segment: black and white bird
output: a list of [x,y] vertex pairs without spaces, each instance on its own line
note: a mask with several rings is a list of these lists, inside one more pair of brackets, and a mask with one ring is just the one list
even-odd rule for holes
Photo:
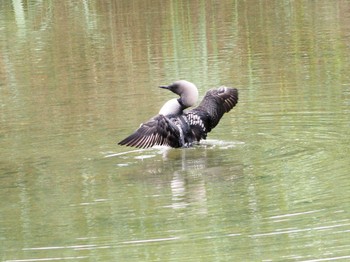
[[228,112],[238,103],[238,90],[235,88],[231,88],[223,86],[208,91],[199,105],[193,109],[184,111],[184,109],[188,108],[194,105],[198,98],[198,89],[194,84],[185,80],[179,80],[168,86],[160,86],[160,88],[167,89],[180,96],[180,98],[175,98],[168,101],[162,107],[157,115],[153,117],[148,121],[142,124],[135,132],[118,143],[120,145],[132,146],[140,148],[146,148],[158,145],[163,145],[176,148],[183,147],[188,147],[192,146],[194,142],[198,142],[202,139],[206,139],[208,133],[218,124],[224,113]]

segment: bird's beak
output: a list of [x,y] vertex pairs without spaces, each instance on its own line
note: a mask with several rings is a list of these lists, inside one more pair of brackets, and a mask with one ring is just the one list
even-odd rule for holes
[[169,91],[170,87],[168,86],[159,86],[159,88],[168,89]]

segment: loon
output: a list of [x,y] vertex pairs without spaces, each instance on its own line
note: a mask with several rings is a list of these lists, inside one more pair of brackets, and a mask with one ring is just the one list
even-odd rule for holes
[[163,145],[175,148],[184,147],[191,147],[193,143],[198,142],[202,139],[206,139],[208,133],[218,124],[224,113],[228,112],[238,103],[238,90],[235,88],[231,88],[223,86],[208,90],[200,104],[196,107],[190,110],[185,111],[183,110],[194,105],[198,98],[198,89],[194,84],[185,80],[179,80],[168,86],[160,86],[160,88],[167,89],[180,96],[180,98],[175,98],[166,102],[160,110],[158,114],[140,126],[135,132],[118,143],[120,145],[132,146],[139,148],[146,148],[158,145]]

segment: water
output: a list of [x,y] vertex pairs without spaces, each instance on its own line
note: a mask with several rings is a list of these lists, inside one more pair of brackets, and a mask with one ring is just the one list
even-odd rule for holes
[[[28,1],[15,0],[0,2],[0,257],[2,261],[234,261],[344,261],[350,259],[349,179],[350,105],[350,1],[344,1],[211,1]],[[158,148],[143,150],[117,146],[118,142],[157,112],[164,102],[174,96],[156,87],[179,79],[186,79],[197,84],[202,97],[208,88],[221,85],[234,86],[241,90],[239,103],[208,136],[208,140],[191,149],[172,149]]]

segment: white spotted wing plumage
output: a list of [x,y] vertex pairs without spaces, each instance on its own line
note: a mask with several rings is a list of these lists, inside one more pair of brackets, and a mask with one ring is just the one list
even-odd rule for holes
[[197,141],[201,139],[205,139],[208,133],[218,124],[224,113],[228,112],[237,104],[238,100],[238,90],[234,88],[230,88],[223,86],[216,89],[212,89],[208,91],[198,107],[195,108],[186,113],[190,123],[192,131]]

